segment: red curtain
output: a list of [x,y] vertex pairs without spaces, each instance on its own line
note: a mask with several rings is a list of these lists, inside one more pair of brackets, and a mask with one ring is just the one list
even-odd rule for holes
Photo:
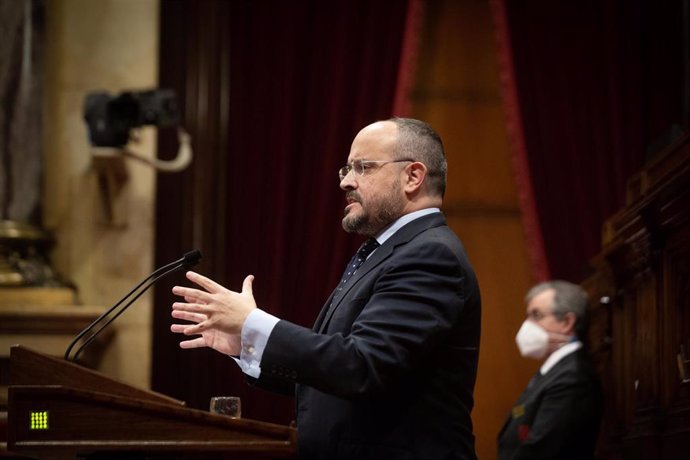
[[[398,0],[260,1],[235,0],[223,1],[178,0],[161,2],[161,86],[176,89],[185,125],[192,135],[195,158],[191,168],[178,176],[159,175],[157,188],[156,263],[160,266],[192,248],[199,248],[205,256],[198,270],[230,288],[239,289],[246,274],[255,274],[254,292],[258,305],[279,317],[310,327],[348,260],[360,241],[339,227],[345,200],[338,186],[337,169],[345,163],[352,137],[367,123],[392,116],[406,22],[407,2]],[[172,285],[185,281],[180,277],[156,286],[152,389],[186,400],[191,407],[206,408],[211,395],[236,395],[243,398],[243,413],[250,418],[287,424],[294,416],[293,401],[247,387],[242,373],[230,359],[208,350],[178,350],[179,338],[169,332]],[[176,145],[173,136],[162,135],[160,141],[161,156],[175,154]]]
[[649,0],[586,0],[574,2],[491,0],[499,39],[504,92],[514,151],[517,179],[529,245],[533,256],[536,278],[561,278],[579,282],[589,273],[589,259],[600,251],[602,223],[625,204],[627,179],[642,166],[646,156],[661,148],[678,127],[687,127],[687,57],[687,37],[682,34],[688,18],[680,2],[656,2]]

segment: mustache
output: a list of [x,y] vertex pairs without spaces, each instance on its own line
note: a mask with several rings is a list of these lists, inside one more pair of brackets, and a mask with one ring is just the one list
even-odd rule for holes
[[353,190],[346,192],[346,199],[351,200],[358,201],[356,202],[361,202],[361,198],[359,194],[355,191],[351,191]]
[[362,201],[362,197],[358,193],[353,190],[351,190],[345,194],[345,198],[349,199],[347,200],[352,200],[361,202]]

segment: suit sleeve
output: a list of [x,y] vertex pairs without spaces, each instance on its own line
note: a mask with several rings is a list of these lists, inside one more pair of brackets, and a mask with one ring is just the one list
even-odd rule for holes
[[247,375],[246,378],[248,384],[271,392],[294,397],[295,391],[294,383],[288,381],[284,379],[269,376],[262,374],[258,379]]

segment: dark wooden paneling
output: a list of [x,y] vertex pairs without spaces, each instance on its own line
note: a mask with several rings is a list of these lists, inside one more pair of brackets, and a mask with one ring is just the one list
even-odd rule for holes
[[658,156],[629,181],[628,205],[605,223],[603,251],[594,261],[596,273],[584,283],[593,298],[606,299],[593,309],[595,327],[589,331],[606,389],[607,405],[599,454],[601,459],[648,459],[687,460],[690,440],[690,381],[684,381],[679,370],[678,356],[681,349],[690,347],[690,186],[690,136],[686,135]]

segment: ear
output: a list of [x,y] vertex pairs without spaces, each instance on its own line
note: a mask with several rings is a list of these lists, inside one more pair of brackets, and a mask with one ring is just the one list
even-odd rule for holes
[[413,162],[405,168],[407,175],[404,185],[404,191],[407,193],[411,193],[415,192],[420,189],[425,179],[427,172],[427,167],[423,163],[419,162]]
[[575,335],[575,327],[577,320],[575,314],[572,312],[567,312],[562,320],[564,329],[564,333],[572,335]]

